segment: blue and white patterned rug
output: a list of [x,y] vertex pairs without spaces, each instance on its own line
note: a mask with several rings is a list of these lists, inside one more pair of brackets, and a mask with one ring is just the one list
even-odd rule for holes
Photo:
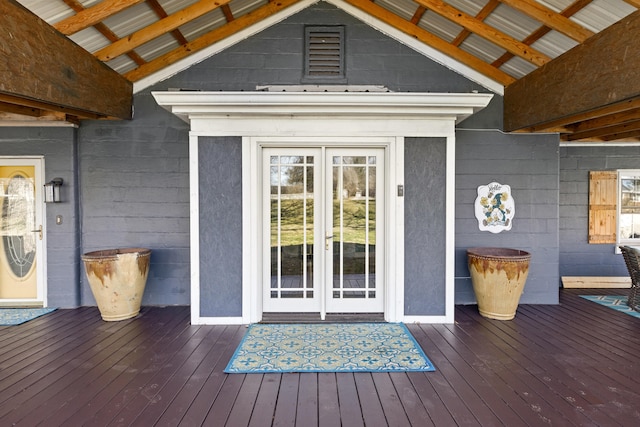
[[56,308],[0,308],[0,326],[12,326],[21,324],[56,310]]
[[640,312],[632,310],[627,304],[628,297],[624,296],[600,295],[580,295],[581,297],[613,309],[630,315],[636,317],[640,318]]
[[349,324],[331,323],[329,324],[255,324],[251,325],[225,370],[226,373],[324,372],[392,372],[415,371],[435,371],[434,367],[404,324],[393,323],[353,323]]

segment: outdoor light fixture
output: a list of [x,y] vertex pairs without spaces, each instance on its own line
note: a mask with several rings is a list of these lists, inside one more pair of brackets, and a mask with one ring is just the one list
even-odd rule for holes
[[60,188],[63,183],[63,178],[55,178],[45,184],[44,187],[45,187],[44,198],[45,203],[57,203],[61,201],[60,196]]

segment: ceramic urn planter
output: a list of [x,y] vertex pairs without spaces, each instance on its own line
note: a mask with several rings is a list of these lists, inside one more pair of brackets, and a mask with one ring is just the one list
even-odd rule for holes
[[108,321],[118,321],[134,317],[139,313],[142,299],[148,275],[151,250],[143,248],[126,248],[95,251],[87,253],[82,256],[88,280],[103,320]]
[[521,295],[523,291],[528,274],[531,254],[523,250],[503,248],[472,248],[467,250],[468,264],[474,291],[478,304],[480,314],[484,317],[501,320],[510,320],[514,318]]

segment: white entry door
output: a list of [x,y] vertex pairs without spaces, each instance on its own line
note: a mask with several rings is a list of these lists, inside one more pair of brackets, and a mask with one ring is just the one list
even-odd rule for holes
[[379,313],[384,311],[384,198],[384,148],[313,148],[264,148],[263,154],[263,311],[268,312],[308,312],[331,313]]

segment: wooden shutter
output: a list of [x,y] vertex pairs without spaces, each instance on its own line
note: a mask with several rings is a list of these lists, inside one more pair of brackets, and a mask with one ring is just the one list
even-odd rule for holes
[[618,175],[616,171],[591,171],[589,179],[589,233],[588,240],[590,244],[615,244],[617,228],[616,223],[618,191],[617,178]]

